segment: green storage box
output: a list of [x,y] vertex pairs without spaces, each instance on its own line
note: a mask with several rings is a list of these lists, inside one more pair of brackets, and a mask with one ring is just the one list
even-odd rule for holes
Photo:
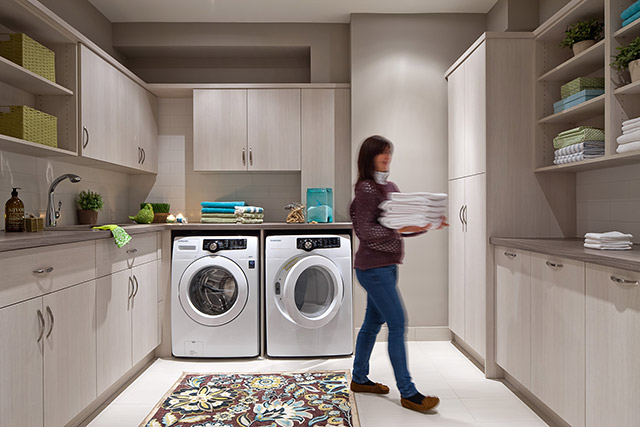
[[561,86],[561,98],[563,99],[582,91],[586,89],[604,89],[604,78],[598,77],[579,77]]
[[24,34],[0,34],[0,56],[5,58],[47,79],[55,83],[55,53]]
[[0,106],[0,133],[9,136],[53,147],[57,147],[57,117],[48,114],[26,106]]

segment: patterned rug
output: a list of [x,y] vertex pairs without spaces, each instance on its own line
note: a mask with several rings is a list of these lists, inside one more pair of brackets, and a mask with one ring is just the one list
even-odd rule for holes
[[344,371],[317,372],[246,374],[205,374],[185,373],[164,396],[141,425],[147,427],[330,427],[360,427],[355,400],[349,389],[350,377],[349,373]]

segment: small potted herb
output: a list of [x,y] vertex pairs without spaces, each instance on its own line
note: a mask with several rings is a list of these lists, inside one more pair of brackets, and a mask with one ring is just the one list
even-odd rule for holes
[[[170,212],[170,204],[164,203],[147,203],[151,205],[154,213],[153,223],[165,223]],[[141,210],[147,204],[146,202],[140,204]]]
[[90,190],[82,190],[76,198],[76,202],[78,209],[78,224],[97,224],[98,215],[98,211],[102,210],[104,205],[102,197],[99,193],[93,192]]
[[623,72],[628,70],[630,74],[632,83],[633,82],[640,80],[640,37],[637,37],[627,45],[617,47],[618,53],[613,57],[614,61],[609,65],[616,70]]
[[575,56],[592,46],[603,37],[604,24],[600,23],[597,19],[590,19],[592,20],[580,21],[568,27],[565,33],[565,37],[560,44],[564,47],[571,47]]

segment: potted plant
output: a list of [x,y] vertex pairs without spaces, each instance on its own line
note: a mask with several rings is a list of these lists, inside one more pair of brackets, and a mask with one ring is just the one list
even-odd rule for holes
[[77,195],[76,202],[78,209],[78,220],[79,224],[97,224],[98,215],[98,211],[103,209],[103,205],[104,205],[102,197],[99,193],[93,192],[90,190],[83,190]]
[[620,72],[628,70],[631,76],[631,80],[632,82],[640,80],[640,37],[637,37],[627,45],[617,47],[618,53],[614,57],[614,61],[609,65]]
[[568,27],[565,33],[565,37],[560,44],[564,47],[568,47],[572,48],[574,55],[577,55],[596,43],[598,41],[602,39],[604,27],[604,24],[600,23],[597,19],[590,19],[592,20],[580,21]]
[[153,223],[165,223],[170,212],[170,204],[164,203],[149,203],[145,202],[140,204],[141,210],[147,204],[151,204],[154,214]]

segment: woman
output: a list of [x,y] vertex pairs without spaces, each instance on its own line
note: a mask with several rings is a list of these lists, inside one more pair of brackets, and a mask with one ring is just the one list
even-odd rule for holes
[[[388,339],[388,350],[401,398],[401,406],[418,411],[425,411],[435,408],[440,400],[433,396],[423,396],[416,388],[408,371],[405,344],[405,320],[404,307],[397,289],[397,264],[401,263],[403,256],[402,236],[423,234],[430,228],[430,224],[424,227],[410,226],[395,230],[384,227],[377,221],[382,211],[378,207],[387,197],[387,193],[400,191],[395,184],[387,180],[393,147],[390,141],[380,136],[373,136],[366,139],[361,146],[358,157],[358,178],[355,188],[355,196],[350,208],[350,213],[355,233],[360,241],[354,264],[358,280],[367,292],[367,305],[365,318],[357,338],[351,387],[351,391],[384,394],[389,393],[389,388],[382,384],[372,382],[368,377],[370,356],[378,333],[382,324],[387,323],[389,332]],[[445,217],[438,229],[446,225]]]

